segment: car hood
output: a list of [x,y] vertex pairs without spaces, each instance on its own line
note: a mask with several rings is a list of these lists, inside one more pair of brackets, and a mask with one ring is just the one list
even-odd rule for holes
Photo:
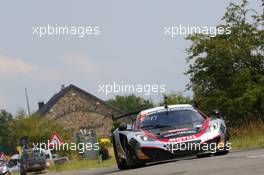
[[199,122],[195,123],[192,123],[175,126],[164,128],[160,128],[150,129],[144,130],[150,133],[159,139],[173,138],[187,136],[199,133],[200,132],[202,128],[203,122]]

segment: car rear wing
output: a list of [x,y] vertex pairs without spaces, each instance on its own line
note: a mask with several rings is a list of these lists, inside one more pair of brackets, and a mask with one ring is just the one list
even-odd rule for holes
[[136,112],[132,112],[118,115],[112,115],[112,120],[115,121],[119,119],[126,118],[130,118],[131,119],[135,117],[136,115],[137,117],[137,113],[138,114],[142,111],[134,111]]

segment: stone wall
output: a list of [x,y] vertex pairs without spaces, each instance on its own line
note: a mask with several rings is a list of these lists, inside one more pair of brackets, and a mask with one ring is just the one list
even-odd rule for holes
[[95,129],[96,133],[98,137],[108,137],[112,128],[112,122],[111,115],[120,113],[115,110],[104,104],[102,104],[95,99],[79,92],[73,89],[69,90],[63,97],[59,99],[55,105],[51,108],[45,116],[46,117],[53,119],[57,122],[61,124],[67,129],[72,129],[76,132],[79,132],[80,129]]

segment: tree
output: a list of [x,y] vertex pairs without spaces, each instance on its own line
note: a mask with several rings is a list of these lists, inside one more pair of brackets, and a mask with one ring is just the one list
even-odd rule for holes
[[[168,105],[175,104],[191,104],[192,102],[192,101],[190,97],[186,97],[180,93],[177,93],[173,92],[169,94],[165,94],[163,95],[167,97],[167,101]],[[164,102],[161,102],[160,105],[164,105]]]
[[3,109],[1,109],[0,112],[0,124],[5,124],[12,120],[13,117],[12,114]]
[[69,130],[65,130],[62,125],[59,124],[49,119],[43,117],[39,117],[37,114],[33,114],[30,116],[24,116],[18,115],[20,116],[15,118],[9,123],[8,127],[10,130],[7,136],[8,138],[7,140],[6,138],[5,146],[7,146],[15,150],[16,146],[20,145],[19,140],[19,139],[25,136],[27,137],[29,142],[28,145],[29,148],[33,148],[33,142],[34,144],[47,143],[48,141],[51,137],[55,130],[60,136],[64,142],[68,142],[73,141],[73,132]]
[[[124,113],[134,112],[142,110],[149,108],[154,107],[154,105],[152,102],[152,101],[144,99],[144,98],[136,96],[133,94],[129,95],[121,96],[120,95],[116,96],[115,97],[114,99],[110,99],[106,102],[124,111]],[[132,121],[133,119],[132,120],[128,119],[129,120],[117,120],[113,122],[113,126],[112,131],[113,131],[123,123],[127,123]]]
[[13,118],[12,114],[3,109],[1,109],[0,112],[0,144],[2,144],[6,141],[8,132],[9,127],[8,129],[8,126],[9,122],[11,122]]
[[133,112],[153,107],[155,105],[152,102],[152,101],[144,99],[144,98],[133,95],[119,96],[115,96],[115,98],[107,101],[108,103],[119,108],[125,112]]
[[264,0],[262,2],[263,12],[259,14],[252,9],[247,8],[248,1],[245,0],[239,5],[231,3],[222,19],[224,23],[217,27],[231,28],[231,34],[219,34],[214,37],[202,34],[196,34],[188,36],[187,40],[193,41],[191,47],[186,50],[189,55],[188,61],[190,64],[189,70],[185,73],[190,76],[190,84],[187,86],[194,91],[194,96],[201,109],[208,112],[212,109],[218,108],[229,121],[233,125],[237,125],[246,120],[251,120],[256,118],[260,118],[264,119],[263,115],[264,109],[264,29]]
[[0,112],[0,152],[2,151],[6,153],[9,153],[11,150],[6,147],[5,144],[8,140],[8,135],[10,131],[10,128],[8,127],[9,123],[13,120],[13,118],[12,114],[3,109],[1,109]]

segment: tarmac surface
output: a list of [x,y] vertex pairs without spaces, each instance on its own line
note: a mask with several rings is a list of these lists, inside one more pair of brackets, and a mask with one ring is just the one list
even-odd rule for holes
[[50,175],[109,175],[107,174],[116,175],[195,175],[199,174],[212,175],[264,175],[264,149],[255,149],[253,150],[247,150],[231,152],[228,154],[223,156],[219,156],[200,158],[192,158],[181,160],[176,160],[164,163],[160,163],[149,165],[145,167],[136,169],[127,170],[119,171],[116,166],[105,168],[94,169],[74,171],[59,173],[47,173]]

